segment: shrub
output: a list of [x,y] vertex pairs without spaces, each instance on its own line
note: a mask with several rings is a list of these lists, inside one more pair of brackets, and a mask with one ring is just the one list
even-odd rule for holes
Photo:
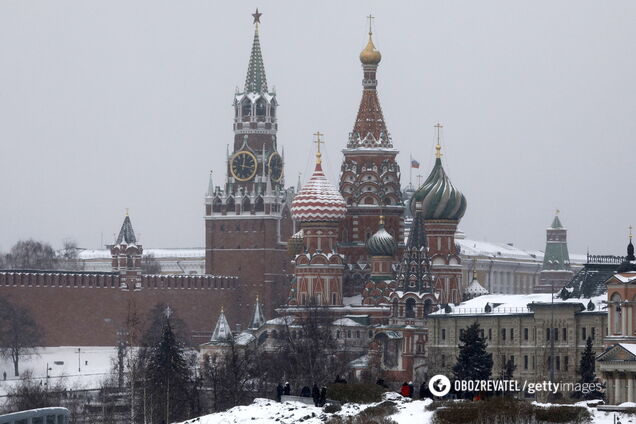
[[588,422],[590,418],[590,414],[585,408],[572,406],[553,406],[547,407],[535,406],[528,402],[507,398],[495,398],[480,402],[441,402],[428,410],[436,410],[433,420],[433,424],[489,424],[495,422],[522,424],[538,423],[545,424],[559,423],[580,424]]
[[382,395],[386,390],[382,387],[376,384],[348,384],[334,383],[327,386],[327,397],[342,403],[372,403],[382,401]]
[[341,410],[341,406],[339,404],[331,403],[330,403],[325,405],[323,411],[327,413],[333,413],[337,412]]

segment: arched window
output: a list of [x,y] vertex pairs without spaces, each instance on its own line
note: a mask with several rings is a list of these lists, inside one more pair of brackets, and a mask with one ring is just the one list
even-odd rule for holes
[[233,212],[235,212],[235,201],[233,197],[231,197],[229,198],[228,199],[226,203],[228,213]]
[[251,203],[249,198],[248,197],[244,197],[242,201],[242,212],[247,213],[249,213],[251,210]]
[[213,200],[212,211],[216,213],[220,213],[221,211],[221,203],[222,205],[221,199],[217,197]]
[[255,211],[258,212],[263,212],[264,210],[264,202],[262,197],[260,195],[255,201]]
[[251,116],[251,102],[248,100],[250,99],[245,99],[242,104],[242,115],[243,117],[247,117]]
[[393,317],[398,317],[399,309],[398,299],[397,298],[393,300],[392,305],[392,313]]
[[414,299],[410,298],[406,300],[405,305],[405,316],[408,318],[414,318],[415,316],[415,311],[416,303]]
[[611,298],[612,304],[612,311],[611,309],[613,315],[612,319],[613,333],[616,334],[622,334],[622,307],[621,303],[622,299],[618,293],[614,293]]
[[256,103],[256,115],[257,117],[261,117],[265,116],[266,112],[266,105],[264,100],[263,99],[259,99]]

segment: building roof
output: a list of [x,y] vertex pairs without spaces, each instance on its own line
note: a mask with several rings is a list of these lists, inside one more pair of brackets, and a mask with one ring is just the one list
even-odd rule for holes
[[225,342],[228,338],[232,337],[231,329],[229,324],[225,316],[223,309],[222,308],[216,324],[213,334],[211,338],[211,342]]
[[121,228],[118,236],[116,240],[116,244],[120,244],[124,243],[129,245],[136,244],[137,241],[135,235],[130,218],[127,213],[126,215]]
[[391,234],[386,231],[383,217],[381,217],[378,230],[367,240],[366,247],[371,256],[393,256],[397,248],[397,244]]
[[[441,309],[431,314],[431,316],[450,315],[479,315],[484,314],[491,315],[512,314],[533,313],[528,307],[533,304],[538,305],[552,305],[552,295],[548,293],[538,293],[540,294],[517,295],[492,294],[479,296],[456,305],[448,304],[449,313]],[[568,304],[573,305],[578,304],[583,306],[582,312],[602,311],[606,300],[606,295],[600,295],[588,299],[584,298],[572,298],[564,300],[555,296],[554,303],[558,305],[563,305]],[[588,310],[587,305],[591,301],[594,306],[592,311]],[[487,306],[490,306],[490,312],[487,312]]]
[[465,196],[453,185],[443,168],[441,159],[438,148],[438,156],[436,159],[434,167],[426,180],[414,193],[410,202],[411,212],[415,214],[417,204],[421,203],[422,210],[424,214],[424,219],[437,219],[460,220],[463,216],[466,210],[467,204]]
[[260,302],[258,296],[257,296],[254,309],[254,313],[248,328],[253,329],[257,329],[261,327],[265,322],[264,314],[263,314]]
[[300,191],[294,198],[291,209],[293,219],[302,222],[339,221],[345,218],[346,210],[346,205],[344,199],[340,193],[327,179],[322,169],[319,153],[318,154],[314,171],[309,181],[304,185]]
[[245,93],[263,93],[267,92],[267,83],[264,65],[261,50],[258,26],[258,22],[255,22],[254,38],[250,56],[244,89]]
[[464,289],[464,294],[471,296],[478,296],[485,295],[489,293],[488,290],[483,287],[476,278],[473,278],[472,282]]
[[403,257],[398,265],[398,270],[396,279],[397,285],[397,289],[406,292],[413,292],[417,293],[432,292],[433,288],[433,276],[430,270],[430,259],[428,256],[428,249],[427,238],[424,226],[423,212],[418,211],[412,223],[409,239],[403,253]]

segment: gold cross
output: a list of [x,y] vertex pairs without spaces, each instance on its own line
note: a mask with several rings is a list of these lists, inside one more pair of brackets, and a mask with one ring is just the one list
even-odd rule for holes
[[126,213],[125,211],[125,216],[129,216],[129,209],[127,208],[125,209]]
[[443,124],[442,126],[439,122],[434,126],[437,130],[437,137],[436,154],[436,158],[438,158],[438,159],[442,157],[440,139],[440,132],[442,127],[443,129]]
[[631,241],[632,238],[632,230],[633,228],[631,224],[628,228],[629,228],[629,237]]
[[317,164],[321,164],[321,158],[320,143],[325,144],[325,142],[320,139],[320,137],[325,135],[319,132],[321,131],[317,131],[314,135],[317,139],[313,142],[317,144],[316,162]]
[[375,17],[370,14],[370,15],[367,16],[367,18],[369,21],[369,35],[372,35],[372,21]]
[[326,143],[319,138],[322,136],[324,136],[325,135],[319,132],[321,131],[317,131],[317,132],[313,134],[316,138],[317,139],[313,142],[317,144],[317,152],[320,153],[320,144],[324,144]]

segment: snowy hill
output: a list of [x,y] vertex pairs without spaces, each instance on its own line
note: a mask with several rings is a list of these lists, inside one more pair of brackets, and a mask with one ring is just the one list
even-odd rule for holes
[[[356,416],[369,407],[380,405],[376,403],[362,405],[349,403],[342,406],[342,410],[333,414],[325,413],[322,408],[312,406],[299,402],[289,402],[279,403],[270,399],[258,398],[251,405],[235,407],[226,411],[197,418],[186,421],[180,424],[291,424],[295,423],[314,424],[323,424],[331,418],[340,417]],[[427,406],[431,404],[432,400],[411,400],[394,393],[385,393],[384,399],[394,402],[398,411],[388,417],[398,424],[431,424],[435,412],[426,410]],[[598,411],[594,408],[588,408],[593,418],[591,424],[614,424],[615,412]],[[631,423],[636,422],[636,416],[616,413],[616,417],[623,423]],[[586,402],[582,402],[575,405],[584,406]],[[551,405],[541,405],[547,407]],[[625,404],[624,406],[633,406]]]
[[[344,417],[357,415],[364,410],[377,404],[367,404],[363,405],[353,404],[344,404],[342,410],[333,414],[325,413],[322,408],[312,406],[299,402],[287,402],[281,403],[268,399],[256,399],[251,405],[235,407],[227,411],[201,417],[186,421],[182,424],[239,424],[243,423],[260,424],[290,424],[294,423],[315,424],[322,424],[331,417],[340,416]],[[398,413],[390,417],[399,424],[411,424],[415,422],[425,424],[430,423],[433,412],[425,410],[426,406],[432,402],[431,399],[412,401],[394,393],[386,393],[383,399],[395,402],[398,409]]]

